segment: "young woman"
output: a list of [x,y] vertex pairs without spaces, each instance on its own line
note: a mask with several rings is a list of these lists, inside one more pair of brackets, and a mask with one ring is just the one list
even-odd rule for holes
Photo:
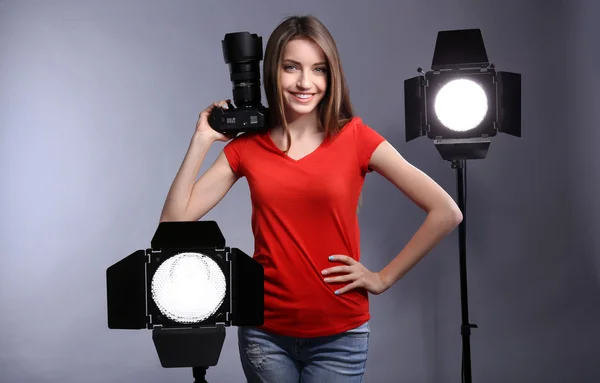
[[[462,215],[452,198],[428,176],[411,165],[379,134],[354,115],[336,44],[326,27],[316,18],[308,16],[286,18],[274,31],[266,44],[263,76],[267,100],[275,121],[268,132],[242,134],[232,140],[210,128],[206,119],[214,107],[226,107],[226,101],[215,103],[201,112],[188,152],[167,196],[161,220],[198,220],[217,204],[240,177],[246,177],[250,190],[252,209],[251,225],[255,238],[254,258],[265,267],[265,321],[263,327],[238,327],[239,348],[243,369],[249,382],[361,382],[365,371],[369,334],[369,315],[368,294],[379,294],[387,290],[460,223]],[[357,216],[357,209],[365,176],[373,170],[381,174],[428,214],[425,221],[405,247],[388,265],[377,273],[360,264],[360,234]],[[216,141],[228,142],[212,166],[195,182],[196,175],[211,144]]]

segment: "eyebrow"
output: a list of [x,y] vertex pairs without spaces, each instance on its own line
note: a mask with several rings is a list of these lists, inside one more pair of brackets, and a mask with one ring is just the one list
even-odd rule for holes
[[[297,61],[290,59],[284,59],[283,62],[290,62],[295,64],[301,66],[301,63]],[[328,64],[325,62],[319,62],[315,64],[313,65],[315,66],[325,66]]]

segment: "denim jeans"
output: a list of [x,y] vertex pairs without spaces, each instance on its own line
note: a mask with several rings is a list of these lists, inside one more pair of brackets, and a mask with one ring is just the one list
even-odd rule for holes
[[249,383],[354,383],[362,382],[368,353],[370,329],[368,321],[360,326],[338,335],[310,338],[299,338],[283,336],[264,331],[253,327],[238,327],[238,344],[243,370]]

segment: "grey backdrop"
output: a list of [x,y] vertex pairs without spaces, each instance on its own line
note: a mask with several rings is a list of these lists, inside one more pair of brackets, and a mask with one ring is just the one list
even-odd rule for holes
[[[471,321],[479,325],[471,337],[474,382],[597,382],[600,377],[598,358],[600,310],[600,222],[597,202],[600,174],[595,151],[600,138],[598,45],[600,5],[593,1],[358,1],[149,1],[5,1],[0,1],[1,252],[0,281],[0,381],[13,383],[62,382],[192,382],[190,369],[163,369],[159,364],[149,331],[108,331],[106,323],[105,269],[131,252],[149,246],[167,192],[187,148],[198,112],[214,100],[231,97],[227,66],[223,63],[220,40],[227,31],[249,30],[267,37],[285,15],[310,12],[323,19],[337,40],[356,109],[366,122],[381,133],[410,161],[455,195],[455,174],[426,138],[406,144],[404,140],[402,80],[415,75],[417,66],[429,69],[437,30],[481,27],[490,58],[500,69],[523,73],[523,139],[501,136],[494,139],[487,160],[468,164],[468,254]],[[460,382],[460,311],[456,231],[386,294],[372,298],[372,337],[366,382]],[[376,271],[398,253],[425,216],[381,176],[368,176],[361,213],[363,262]],[[230,245],[253,252],[247,184],[243,179],[205,219],[217,219]],[[242,382],[234,329],[230,328],[219,366],[209,369],[210,382]],[[202,170],[215,159],[223,144],[211,148]]]

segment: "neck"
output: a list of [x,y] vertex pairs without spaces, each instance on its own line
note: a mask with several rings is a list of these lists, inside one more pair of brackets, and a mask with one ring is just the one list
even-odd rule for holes
[[311,113],[299,116],[295,116],[285,115],[288,119],[287,122],[290,133],[293,137],[300,137],[307,134],[312,134],[317,133],[323,131],[323,127],[322,127],[318,117],[317,111],[316,109]]

